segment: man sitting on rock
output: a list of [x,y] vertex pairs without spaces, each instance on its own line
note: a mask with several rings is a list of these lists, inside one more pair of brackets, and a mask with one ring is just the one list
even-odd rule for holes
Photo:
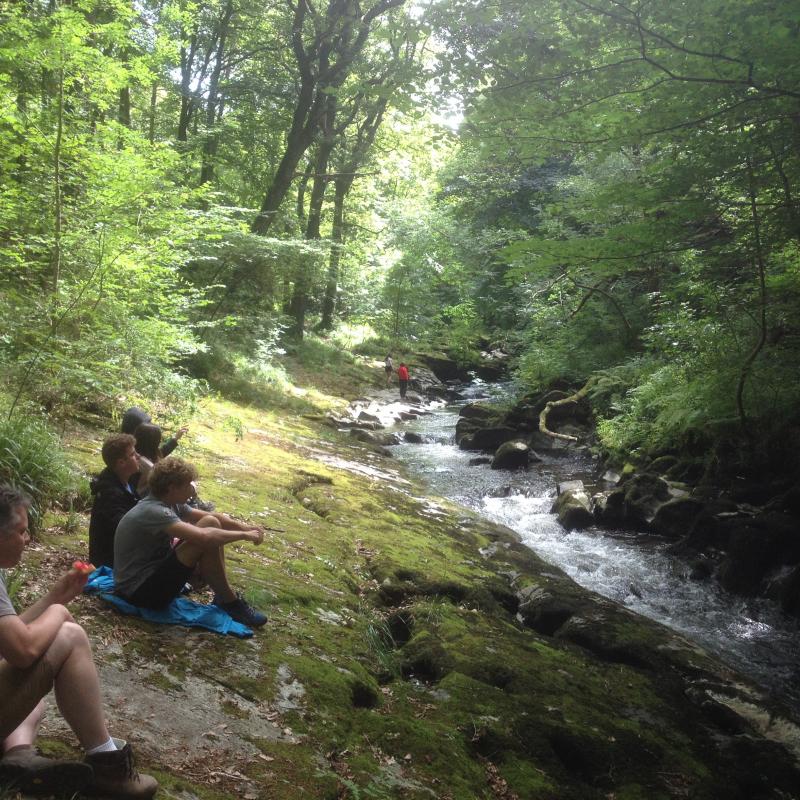
[[[74,568],[61,576],[43,597],[18,616],[9,597],[4,577],[0,574],[0,739],[4,753],[0,765],[0,785],[12,785],[24,794],[56,794],[68,796],[78,791],[116,798],[151,798],[158,787],[154,778],[134,772],[130,746],[121,740],[111,738],[106,727],[98,677],[86,632],[75,621],[65,605],[82,592],[88,573],[77,564]],[[52,688],[63,716],[76,735],[86,754],[85,761],[58,761],[37,755],[33,745],[44,709],[43,699]],[[19,490],[0,484],[0,568],[17,566],[28,541],[28,510],[31,500]]]
[[140,500],[131,480],[139,471],[138,455],[135,448],[135,438],[128,434],[112,434],[103,442],[101,454],[106,467],[91,483],[91,491],[94,496],[89,529],[89,543],[90,561],[96,566],[114,566],[114,540],[118,524],[124,515]]
[[[232,590],[225,572],[224,545],[237,541],[248,541],[261,545],[264,535],[261,529],[234,520],[223,514],[205,512],[185,505],[193,493],[197,472],[193,466],[176,457],[169,457],[158,462],[151,473],[149,481],[150,494],[142,500],[123,517],[117,529],[114,547],[116,593],[136,606],[154,609],[165,607],[179,594],[186,583],[196,578],[209,585],[215,593],[214,604],[228,613],[234,620],[250,627],[259,627],[267,621],[266,616],[251,607]],[[173,547],[173,539],[181,540]]]

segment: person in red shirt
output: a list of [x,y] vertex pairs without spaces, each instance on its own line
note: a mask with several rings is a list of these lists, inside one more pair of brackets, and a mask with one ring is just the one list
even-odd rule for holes
[[405,398],[409,381],[409,372],[407,366],[401,362],[397,370],[398,381],[399,383],[400,398],[403,399]]

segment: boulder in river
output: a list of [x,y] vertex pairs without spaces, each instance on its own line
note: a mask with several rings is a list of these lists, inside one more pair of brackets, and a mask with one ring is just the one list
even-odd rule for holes
[[403,435],[404,441],[408,443],[420,444],[425,442],[425,438],[420,434],[415,432],[409,431],[405,431]]
[[470,378],[468,370],[464,367],[460,366],[455,360],[442,353],[430,354],[431,353],[416,354],[417,360],[422,361],[435,376],[440,381],[446,382],[452,380],[466,381]]
[[514,469],[522,467],[527,468],[531,455],[530,449],[526,443],[518,440],[503,442],[497,450],[491,463],[491,469]]
[[510,428],[504,427],[493,427],[489,428],[480,428],[470,435],[460,441],[459,445],[461,449],[474,450],[494,451],[502,444],[513,439],[517,438],[517,432]]
[[653,530],[661,535],[676,539],[686,536],[693,523],[704,510],[704,504],[698,500],[690,497],[679,497],[661,504],[657,509],[650,525]]
[[669,485],[664,479],[657,475],[645,473],[635,475],[624,484],[625,494],[625,518],[631,522],[648,525],[653,519],[659,506],[670,499]]
[[380,434],[365,430],[354,428],[350,430],[350,436],[361,442],[381,446],[394,445],[399,444],[401,440],[399,435],[394,433],[388,433]]
[[551,512],[557,515],[559,523],[564,527],[571,530],[585,528],[593,524],[594,520],[589,496],[582,481],[578,480],[573,480],[557,484],[558,496],[552,507]]
[[481,402],[474,402],[462,407],[459,412],[459,416],[467,419],[486,420],[494,419],[498,416],[496,409]]

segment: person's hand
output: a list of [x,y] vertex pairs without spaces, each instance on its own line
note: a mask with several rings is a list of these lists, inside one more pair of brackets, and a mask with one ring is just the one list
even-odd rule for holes
[[258,528],[254,528],[246,532],[250,534],[249,539],[253,544],[259,545],[263,543],[264,537],[264,531]]
[[173,437],[176,441],[180,440],[188,431],[188,427],[184,426],[177,430]]
[[83,565],[83,562],[76,562],[80,567],[74,566],[59,578],[51,589],[51,595],[54,602],[62,604],[67,604],[82,592],[88,580],[89,575],[92,569],[86,569],[89,565]]

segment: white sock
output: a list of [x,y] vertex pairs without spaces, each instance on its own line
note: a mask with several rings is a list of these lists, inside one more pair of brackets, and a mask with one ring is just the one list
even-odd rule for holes
[[104,752],[115,751],[119,749],[112,738],[111,737],[104,743],[88,750],[86,752],[87,755],[91,755]]

